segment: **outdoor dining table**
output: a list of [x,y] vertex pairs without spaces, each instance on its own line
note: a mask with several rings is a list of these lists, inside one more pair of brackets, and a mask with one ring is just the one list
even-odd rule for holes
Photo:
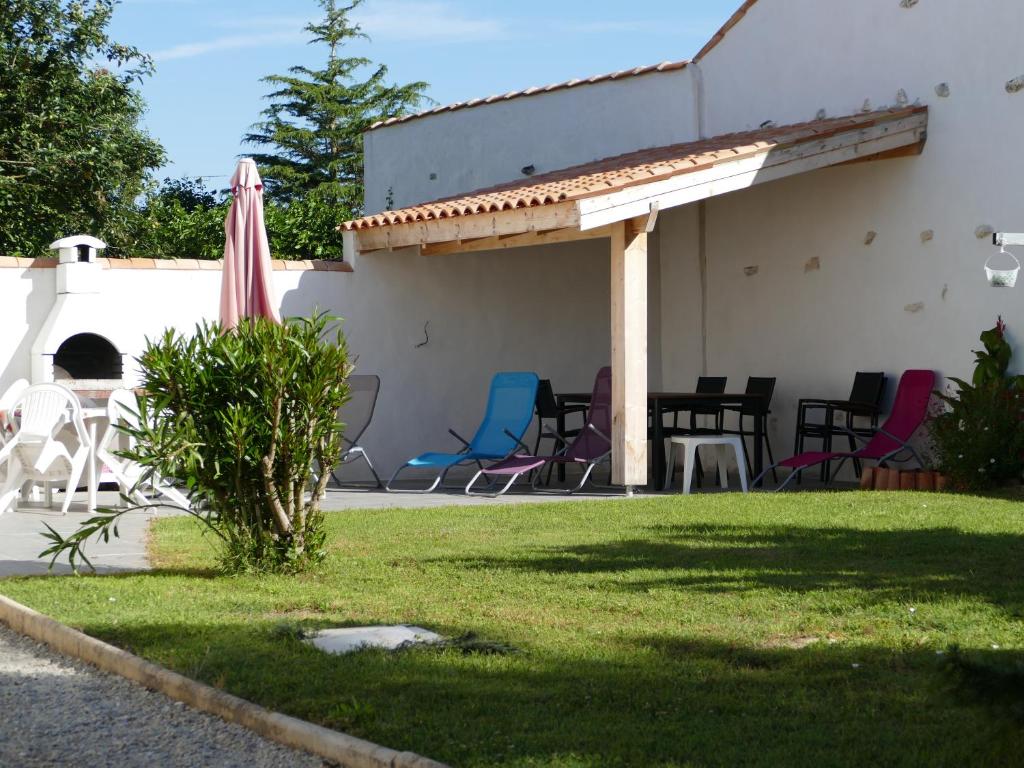
[[[763,471],[763,417],[768,406],[766,398],[759,394],[731,393],[715,394],[684,392],[648,392],[648,409],[650,421],[649,436],[652,443],[652,482],[647,485],[657,489],[663,488],[666,472],[666,458],[663,444],[665,439],[673,434],[682,434],[685,430],[664,426],[664,415],[686,411],[696,408],[710,407],[714,408],[730,406],[743,407],[755,415],[754,421],[753,472],[756,478]],[[589,405],[591,393],[563,393],[555,396],[559,406],[580,405]],[[565,415],[558,415],[557,428],[561,435],[565,429]]]

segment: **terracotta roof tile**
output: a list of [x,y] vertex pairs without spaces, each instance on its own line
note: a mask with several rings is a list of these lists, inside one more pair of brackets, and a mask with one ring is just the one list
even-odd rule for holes
[[926,107],[908,107],[807,122],[786,126],[770,126],[751,131],[729,134],[694,142],[641,150],[479,190],[468,194],[368,216],[343,224],[343,229],[352,230],[535,207],[582,199],[706,168],[741,157],[758,154],[779,146],[799,143],[881,123],[924,111]]
[[686,67],[688,61],[668,61],[658,64],[599,75],[584,79],[575,79],[543,86],[539,86],[492,96],[441,106],[410,115],[392,118],[374,123],[369,130],[405,122],[424,117],[504,101],[591,84],[654,73],[680,70]]

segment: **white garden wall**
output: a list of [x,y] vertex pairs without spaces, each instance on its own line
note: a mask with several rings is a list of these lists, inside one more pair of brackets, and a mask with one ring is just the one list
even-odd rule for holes
[[[317,308],[342,316],[358,372],[380,374],[382,389],[374,422],[363,440],[377,464],[386,472],[421,450],[459,448],[446,431],[450,426],[469,438],[483,413],[490,378],[497,370],[533,370],[553,380],[559,389],[590,390],[594,371],[609,359],[609,277],[606,250],[594,242],[516,252],[511,259],[485,254],[430,258],[397,253],[361,258],[355,273],[314,269],[311,262],[275,262],[274,281],[284,316],[307,315]],[[134,346],[120,349],[133,357],[142,351],[146,336],[156,336],[169,326],[188,333],[200,320],[217,318],[221,275],[218,263],[206,262],[203,269],[180,268],[197,262],[163,262],[158,270],[150,260],[137,260],[136,269],[103,269],[109,312],[133,330]],[[29,349],[54,300],[54,268],[28,267],[29,260],[6,259],[0,265],[0,290],[7,299],[0,304],[0,320],[7,331],[0,336],[0,391],[18,377],[31,378]],[[430,341],[424,345],[424,324]]]

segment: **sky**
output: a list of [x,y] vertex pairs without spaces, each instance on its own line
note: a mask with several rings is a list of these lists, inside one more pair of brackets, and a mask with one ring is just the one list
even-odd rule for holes
[[[423,80],[430,84],[427,94],[440,105],[649,64],[691,58],[740,5],[740,0],[648,0],[632,3],[609,0],[517,0],[513,3],[475,0],[366,0],[352,15],[372,40],[352,44],[349,52],[388,65],[391,80],[401,83]],[[240,142],[248,127],[259,119],[269,87],[259,79],[301,64],[317,69],[327,57],[325,47],[309,45],[304,26],[321,15],[317,0],[123,0],[115,11],[110,30],[112,40],[137,46],[155,59],[156,73],[140,86],[148,107],[144,127],[167,148],[168,165],[157,173],[159,177],[204,177],[212,187],[229,177],[238,156],[252,150]]]

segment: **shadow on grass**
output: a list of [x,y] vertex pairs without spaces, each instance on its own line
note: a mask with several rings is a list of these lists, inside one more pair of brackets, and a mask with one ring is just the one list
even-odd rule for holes
[[1024,614],[1024,583],[1020,579],[1020,565],[1024,560],[1024,535],[1001,533],[970,533],[949,527],[908,530],[873,530],[760,525],[753,527],[702,524],[653,526],[646,538],[536,549],[525,549],[507,557],[480,556],[448,560],[469,569],[506,570],[562,575],[603,574],[649,571],[661,572],[655,577],[615,581],[615,588],[633,590],[672,587],[723,593],[766,588],[801,592],[824,590],[869,590],[874,600],[887,600],[910,593],[919,597],[959,595],[978,596],[1013,613]]
[[492,656],[466,655],[455,650],[415,649],[397,653],[366,651],[341,657],[322,654],[293,637],[282,636],[265,622],[219,625],[167,626],[105,628],[106,639],[261,704],[399,749],[408,749],[458,766],[506,764],[537,765],[1004,765],[1024,748],[1024,732],[1008,726],[983,706],[954,697],[942,658],[929,649],[906,652],[818,643],[801,649],[757,648],[644,634],[611,638],[606,647]]

